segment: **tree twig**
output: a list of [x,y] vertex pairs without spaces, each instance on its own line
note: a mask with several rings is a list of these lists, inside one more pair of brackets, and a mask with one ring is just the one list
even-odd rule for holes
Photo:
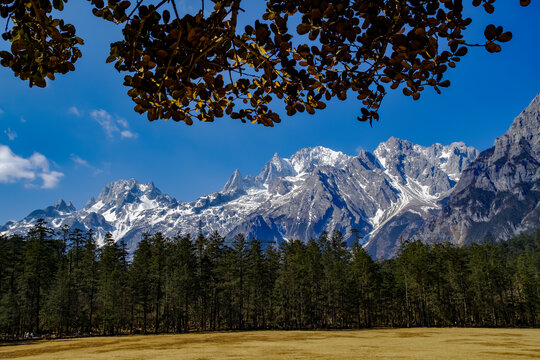
[[30,0],[30,1],[35,12],[39,23],[41,28],[40,34],[44,45],[46,44],[46,40],[45,29],[44,23],[42,18],[41,13],[34,0]]

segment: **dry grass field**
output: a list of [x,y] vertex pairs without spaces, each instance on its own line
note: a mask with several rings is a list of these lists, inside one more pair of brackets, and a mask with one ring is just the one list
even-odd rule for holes
[[415,329],[393,329],[346,331],[281,331],[227,332],[198,334],[101,337],[61,340],[39,341],[15,345],[0,345],[0,359],[40,359],[44,360],[75,359],[231,359],[431,359],[540,359],[540,330],[530,329],[466,329],[456,328],[446,329],[419,328]]

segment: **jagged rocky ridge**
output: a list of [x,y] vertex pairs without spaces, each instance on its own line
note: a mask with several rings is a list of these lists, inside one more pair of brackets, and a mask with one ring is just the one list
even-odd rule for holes
[[438,144],[425,147],[392,137],[386,143],[381,143],[373,153],[363,151],[354,157],[322,147],[304,148],[287,159],[274,155],[257,176],[242,176],[238,170],[234,172],[221,191],[204,196],[192,202],[180,202],[158,190],[153,183],[141,184],[134,180],[121,180],[108,184],[96,199],[91,199],[83,209],[77,210],[69,203],[62,201],[43,210],[36,210],[19,222],[9,222],[0,228],[0,232],[24,233],[40,218],[45,218],[53,227],[58,228],[66,224],[73,228],[92,228],[101,241],[107,231],[112,232],[115,239],[124,239],[132,251],[144,233],[160,231],[169,236],[179,233],[196,233],[200,224],[205,233],[216,231],[229,238],[240,232],[266,240],[278,242],[293,238],[306,240],[325,231],[340,230],[350,239],[352,229],[357,229],[376,254],[386,256],[394,254],[396,242],[396,228],[403,230],[398,223],[406,221],[408,229],[417,229],[430,216],[441,209],[441,203],[450,193],[464,168],[476,158],[479,151],[460,142],[445,146]]
[[467,244],[487,238],[506,239],[521,232],[540,227],[540,94],[538,94],[524,111],[515,119],[507,132],[496,140],[493,147],[482,152],[475,161],[466,168],[445,206],[437,216],[429,221],[414,237],[427,241],[449,241],[460,245]]

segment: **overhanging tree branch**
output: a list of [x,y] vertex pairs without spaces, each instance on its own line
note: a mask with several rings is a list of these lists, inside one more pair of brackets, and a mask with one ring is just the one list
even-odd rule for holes
[[[93,5],[93,15],[123,26],[124,40],[112,44],[107,62],[113,62],[118,71],[126,74],[124,83],[129,89],[128,94],[136,104],[135,111],[147,114],[148,120],[171,119],[191,124],[194,120],[213,121],[224,116],[271,126],[282,119],[269,108],[273,95],[284,102],[287,116],[306,111],[311,114],[326,107],[325,101],[335,98],[343,101],[352,93],[362,102],[359,120],[372,122],[379,119],[378,110],[387,91],[401,88],[404,94],[417,100],[424,89],[429,86],[440,93],[440,88],[451,85],[443,75],[465,56],[469,47],[484,46],[488,52],[501,52],[500,43],[510,41],[512,34],[503,30],[502,26],[488,25],[484,33],[486,40],[485,44],[475,44],[465,39],[463,33],[473,21],[464,14],[462,0],[390,0],[386,1],[302,0],[268,0],[263,18],[253,21],[242,31],[237,30],[237,20],[242,0],[212,0],[213,8],[206,16],[204,0],[199,13],[180,16],[175,0],[162,0],[155,5],[149,0],[138,0],[133,3],[126,0],[87,0]],[[1,64],[12,69],[15,75],[33,85],[46,86],[45,78],[53,79],[55,73],[66,73],[75,69],[74,64],[82,54],[76,46],[83,43],[76,35],[74,26],[49,15],[53,10],[62,11],[67,0],[4,0],[0,6],[0,16],[14,23],[10,30],[7,23],[3,39],[11,43],[11,51],[0,52]],[[489,15],[493,12],[495,0],[470,0],[473,6],[482,6]],[[530,0],[519,0],[522,6],[530,5]],[[175,19],[171,20],[169,9],[175,13]],[[292,23],[298,24],[295,29],[288,29]]]

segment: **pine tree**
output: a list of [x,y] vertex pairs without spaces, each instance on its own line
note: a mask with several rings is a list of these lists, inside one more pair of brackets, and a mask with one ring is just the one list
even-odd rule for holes
[[362,247],[357,240],[353,243],[352,255],[352,259],[347,277],[350,282],[350,291],[349,300],[352,304],[351,313],[356,315],[356,326],[361,327],[371,327],[373,319],[373,308],[377,283],[376,275],[377,269],[376,264],[366,251]]
[[[130,325],[141,329],[143,333],[147,333],[148,321],[148,316],[151,311],[152,295],[150,290],[152,287],[151,264],[152,260],[152,253],[149,234],[144,234],[135,251],[133,261],[130,268],[130,285],[134,306],[132,318],[132,322],[136,325]],[[141,320],[138,315],[135,320],[135,312],[142,312],[142,318]]]
[[328,317],[330,327],[343,327],[346,320],[344,311],[345,305],[346,290],[345,283],[347,271],[347,265],[349,261],[350,254],[346,247],[345,241],[341,232],[337,230],[333,232],[327,244],[323,249],[323,263],[325,275],[325,280],[327,284],[326,295],[327,295]]
[[429,314],[427,296],[429,289],[429,283],[430,275],[428,266],[430,263],[429,246],[419,241],[406,242],[400,250],[400,255],[397,262],[400,275],[399,279],[401,280],[405,289],[405,300],[407,315],[407,325],[426,326],[429,322]]
[[41,315],[46,294],[54,280],[57,267],[60,262],[61,252],[62,247],[61,242],[53,238],[53,230],[47,226],[43,219],[39,219],[32,229],[28,232],[28,239],[25,244],[24,251],[24,269],[20,279],[21,283],[22,297],[23,331],[30,331],[36,334],[41,334]]
[[68,268],[67,262],[63,262],[56,273],[54,282],[46,298],[46,302],[44,306],[44,314],[43,319],[48,329],[54,329],[56,334],[69,334],[72,329],[77,327],[76,321],[78,306],[76,299],[76,295],[74,279]]
[[23,271],[24,246],[25,246],[23,237],[16,235],[0,235],[0,332],[12,335],[21,332],[20,324],[21,320],[21,295],[19,292],[18,281]]
[[277,311],[277,321],[279,326],[287,328],[301,328],[305,327],[305,299],[306,295],[305,288],[306,279],[305,264],[305,244],[298,240],[294,240],[281,244],[280,251],[280,269],[279,276],[276,282],[276,293],[278,298]]
[[197,290],[197,315],[199,322],[199,328],[204,331],[207,327],[208,309],[208,302],[210,297],[209,288],[211,275],[211,271],[209,259],[207,251],[208,245],[208,240],[202,232],[202,224],[199,224],[199,233],[195,243],[196,273],[198,289]]
[[93,332],[95,323],[94,321],[96,306],[96,300],[98,284],[98,263],[97,259],[98,253],[94,232],[90,229],[83,240],[80,265],[76,273],[76,287],[78,292],[79,302],[80,306],[78,310],[78,318],[80,322],[79,326],[81,331],[88,333]]
[[246,318],[249,323],[249,328],[262,328],[266,321],[266,313],[265,315],[266,303],[265,298],[270,295],[266,285],[266,264],[260,240],[253,238],[249,242],[246,257],[246,294],[247,298],[246,311]]
[[162,233],[158,232],[150,238],[151,250],[150,274],[151,278],[151,289],[154,312],[154,332],[157,333],[160,331],[160,324],[162,316],[163,304],[165,277],[166,256],[165,249],[166,239]]
[[230,314],[233,326],[238,329],[244,329],[246,320],[247,290],[246,282],[247,268],[247,261],[248,245],[244,235],[242,234],[237,234],[232,241],[231,248],[229,252],[228,262],[230,275],[229,282],[232,306]]
[[208,287],[208,292],[210,299],[210,329],[214,330],[220,327],[222,318],[221,319],[224,303],[230,300],[224,297],[224,283],[225,263],[224,259],[225,251],[224,246],[225,240],[216,230],[208,237],[208,245],[206,249],[206,256],[208,260],[210,277]]
[[185,236],[177,235],[173,240],[173,244],[171,258],[172,278],[171,295],[174,304],[177,304],[177,308],[173,310],[175,327],[176,331],[185,332],[190,331],[191,323],[191,314],[197,297],[196,274],[196,262],[194,245],[189,234]]
[[124,285],[126,282],[127,270],[124,266],[124,255],[122,250],[118,243],[115,243],[111,233],[106,233],[103,246],[100,250],[100,254],[98,264],[98,274],[97,278],[98,298],[100,301],[99,315],[102,331],[106,334],[115,334],[122,329],[124,313],[123,300],[123,295],[126,290]]

